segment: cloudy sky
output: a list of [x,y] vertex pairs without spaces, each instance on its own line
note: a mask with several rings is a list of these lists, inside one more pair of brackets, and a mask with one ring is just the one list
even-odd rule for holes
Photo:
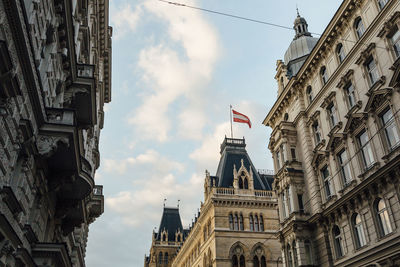
[[[282,58],[294,35],[293,31],[235,19],[168,4],[155,0],[110,0],[110,17],[113,28],[112,102],[106,106],[105,126],[101,134],[101,165],[96,175],[96,183],[104,185],[105,213],[91,225],[86,258],[88,267],[143,267],[144,255],[149,253],[152,229],[159,226],[164,197],[168,206],[176,206],[179,199],[181,215],[184,226],[188,226],[203,199],[203,182],[206,169],[215,174],[219,159],[219,147],[225,135],[230,135],[229,106],[249,116],[254,124],[251,130],[244,124],[233,125],[234,137],[245,137],[248,152],[257,169],[273,169],[271,157],[267,147],[270,130],[263,126],[262,122],[276,97],[277,87],[274,78],[277,59]],[[296,1],[244,0],[175,0],[185,4],[292,27],[296,15]],[[303,0],[297,2],[301,14],[307,19],[310,31],[321,33],[341,3],[339,0]]]

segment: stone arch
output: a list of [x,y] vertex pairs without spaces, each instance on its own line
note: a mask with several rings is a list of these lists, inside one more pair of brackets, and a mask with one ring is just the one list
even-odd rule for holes
[[247,246],[242,243],[243,242],[237,241],[231,247],[229,251],[229,259],[230,259],[235,255],[241,254],[240,253],[239,249],[241,249],[241,251],[246,259],[249,259],[250,255],[250,251]]
[[[265,256],[267,262],[272,260],[272,254],[271,249],[267,246],[260,242],[254,244],[250,252],[250,257],[252,258],[257,255],[257,256],[262,257],[260,256]],[[262,250],[261,252],[256,250],[258,250],[258,248],[261,248]]]

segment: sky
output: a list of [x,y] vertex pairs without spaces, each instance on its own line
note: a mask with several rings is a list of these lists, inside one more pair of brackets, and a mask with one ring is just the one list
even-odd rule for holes
[[[233,123],[233,134],[235,138],[245,138],[249,155],[256,168],[273,170],[273,165],[268,143],[271,129],[261,124],[277,97],[277,84],[274,78],[276,70],[276,60],[282,59],[294,36],[294,31],[264,25],[168,4],[155,0],[110,0],[110,24],[113,28],[112,89],[112,102],[105,105],[105,121],[100,140],[101,163],[94,181],[104,186],[104,213],[90,227],[85,263],[89,267],[142,267],[144,262],[144,255],[149,253],[152,231],[158,227],[161,219],[164,198],[167,206],[177,207],[178,201],[184,227],[189,226],[203,199],[203,184],[206,170],[215,175],[220,156],[219,149],[225,136],[230,136],[230,106],[251,118],[252,124],[251,130],[246,124]],[[311,32],[322,33],[342,1],[332,0],[273,1],[269,0],[175,0],[180,3],[291,27],[296,16],[296,4],[301,15],[306,18]]]

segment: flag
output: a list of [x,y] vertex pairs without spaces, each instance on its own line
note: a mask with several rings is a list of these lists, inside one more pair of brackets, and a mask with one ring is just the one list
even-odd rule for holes
[[238,112],[232,109],[233,117],[233,121],[236,122],[243,123],[247,123],[250,129],[251,127],[251,122],[249,118],[245,115]]

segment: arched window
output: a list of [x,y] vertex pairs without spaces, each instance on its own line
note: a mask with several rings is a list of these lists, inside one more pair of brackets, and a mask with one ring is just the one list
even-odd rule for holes
[[244,180],[244,189],[248,189],[249,188],[248,184],[248,180],[246,177]]
[[325,85],[326,84],[328,80],[328,76],[327,71],[325,66],[321,67],[320,73],[323,85]]
[[356,214],[353,215],[352,222],[353,224],[356,242],[356,247],[358,248],[362,247],[367,244],[366,243],[365,236],[360,215],[356,213]]
[[164,264],[167,265],[168,265],[168,253],[167,251],[164,255]]
[[264,230],[264,222],[263,217],[264,216],[260,215],[260,231],[263,232]]
[[361,17],[359,17],[355,20],[354,27],[356,31],[356,35],[357,33],[358,38],[362,38],[360,37],[364,34],[365,30]]
[[340,63],[343,62],[344,58],[345,58],[345,54],[343,45],[341,43],[339,44],[338,44],[336,52],[337,52],[337,55]]
[[240,177],[239,179],[239,188],[242,189],[243,189],[243,181]]
[[385,203],[383,199],[380,199],[376,201],[375,208],[377,216],[378,223],[380,230],[381,237],[382,236],[384,236],[392,232],[392,228],[390,223],[389,216]]
[[242,231],[244,230],[243,217],[242,213],[241,215],[240,213],[240,220],[239,223],[241,232]]
[[293,241],[292,246],[293,254],[294,266],[298,266],[297,260],[297,256],[296,243],[297,242]]
[[231,214],[229,214],[229,226],[230,230],[234,230],[233,217],[233,215]]
[[306,263],[307,265],[311,265],[313,264],[312,257],[312,251],[311,242],[309,240],[305,240],[304,242],[305,252]]
[[234,219],[234,230],[239,230],[238,223],[238,216],[239,215],[235,214]]
[[337,258],[341,258],[344,254],[343,250],[342,237],[341,232],[338,226],[336,225],[335,225],[332,230],[332,232],[334,239],[334,243],[336,255]]
[[250,231],[254,231],[254,224],[253,215],[250,215],[249,220],[250,227]]
[[208,228],[207,226],[208,232],[208,236],[212,235],[211,234],[211,221],[208,222]]
[[253,258],[253,267],[259,267],[260,264],[259,261],[258,257],[255,255]]
[[245,259],[243,255],[241,255],[240,258],[240,267],[245,267]]
[[254,219],[255,231],[258,232],[259,230],[259,226],[258,215],[255,215]]
[[287,248],[288,264],[289,267],[293,267],[293,260],[292,251],[290,246],[288,243]]
[[158,264],[161,265],[163,260],[163,253],[161,252],[159,252],[158,260]]
[[238,259],[236,255],[233,255],[232,260],[232,267],[239,267],[238,263]]
[[167,237],[166,233],[165,235],[164,233],[162,239],[165,243]]
[[181,238],[180,233],[177,237],[177,242],[181,242]]
[[261,259],[261,267],[266,267],[266,261],[265,256],[262,256]]
[[312,88],[311,86],[308,86],[306,91],[308,103],[311,104],[313,99]]

